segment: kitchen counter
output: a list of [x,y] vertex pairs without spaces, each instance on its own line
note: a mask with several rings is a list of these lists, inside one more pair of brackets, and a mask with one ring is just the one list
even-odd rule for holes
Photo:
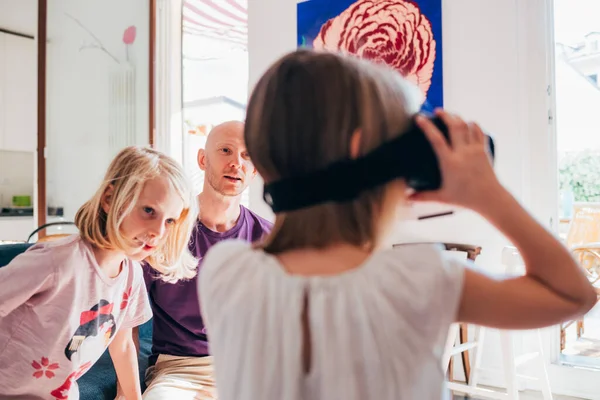
[[26,243],[23,241],[12,241],[4,240],[0,240],[0,245],[5,245],[21,243]]
[[[32,207],[0,207],[0,218],[11,218],[34,217],[34,211]],[[47,214],[50,217],[61,217],[64,215],[64,211],[62,207],[48,207]]]
[[0,208],[0,217],[33,217],[33,208],[29,207],[18,208],[16,207],[4,207]]

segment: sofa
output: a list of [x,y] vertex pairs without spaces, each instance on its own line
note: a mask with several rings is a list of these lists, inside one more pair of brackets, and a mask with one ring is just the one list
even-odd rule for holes
[[[81,400],[91,400],[114,399],[116,392],[116,375],[108,351],[106,351],[103,355],[90,370],[78,380]],[[140,369],[140,379],[143,390],[145,387],[143,377],[148,364],[148,358],[151,351],[152,319],[140,327],[139,331],[140,337],[140,350],[138,358]],[[14,258],[32,245],[28,243],[20,243],[16,244],[6,244],[0,245],[0,268],[6,265]],[[0,283],[0,288],[3,283]]]

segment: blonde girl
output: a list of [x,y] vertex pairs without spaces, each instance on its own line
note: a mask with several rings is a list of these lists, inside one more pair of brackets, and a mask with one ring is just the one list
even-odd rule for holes
[[124,396],[128,399],[141,399],[136,349],[132,340],[131,330],[152,317],[139,261],[146,260],[169,281],[193,277],[196,261],[187,250],[187,242],[197,214],[194,195],[182,169],[174,160],[152,149],[140,147],[128,147],[121,151],[111,163],[101,186],[93,197],[80,208],[74,219],[80,233],[57,241],[36,244],[0,270],[0,399],[26,398],[53,399],[77,399],[79,395],[76,380],[87,372],[108,347]]

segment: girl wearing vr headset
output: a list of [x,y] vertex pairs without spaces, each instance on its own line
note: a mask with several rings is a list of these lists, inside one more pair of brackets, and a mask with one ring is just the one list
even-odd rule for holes
[[[252,246],[238,241],[218,243],[205,257],[199,280],[199,291],[221,400],[270,399],[338,399],[419,400],[440,399],[444,393],[441,360],[450,323],[463,322],[504,329],[529,329],[548,326],[585,314],[597,301],[596,293],[566,248],[536,222],[498,181],[490,162],[481,128],[447,112],[436,111],[448,129],[451,145],[428,118],[415,117],[438,158],[442,181],[438,190],[407,195],[407,185],[401,178],[361,192],[350,201],[315,203],[296,210],[277,213],[273,231],[264,244]],[[392,70],[350,57],[302,50],[286,55],[268,70],[255,87],[248,106],[245,134],[249,154],[267,184],[323,170],[338,160],[361,157],[405,131],[421,106],[418,90]],[[477,272],[465,261],[449,258],[436,246],[417,245],[396,249],[380,248],[387,231],[392,227],[398,208],[409,201],[437,201],[468,208],[482,215],[517,246],[527,267],[525,276],[498,280]]]

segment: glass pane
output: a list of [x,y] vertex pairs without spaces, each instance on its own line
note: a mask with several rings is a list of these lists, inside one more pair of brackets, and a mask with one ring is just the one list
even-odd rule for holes
[[[248,93],[247,9],[247,0],[184,0],[183,6],[182,66],[183,70],[182,80],[184,129],[183,152],[183,161],[186,169],[195,182],[197,191],[201,192],[204,175],[197,165],[197,154],[199,149],[204,147],[207,134],[213,126],[228,120],[244,120]],[[242,196],[242,204],[248,207],[249,201],[247,189]]]
[[[600,109],[600,86],[597,78],[600,73],[600,2],[596,0],[554,0],[555,38],[555,71],[557,139],[560,203],[559,214],[561,218],[560,233],[567,245],[586,245],[591,247],[600,241],[600,121],[597,114]],[[596,306],[581,320],[563,325],[563,334],[561,347],[563,356],[578,364],[600,364],[600,306]],[[576,254],[583,267],[588,271],[590,280],[599,286],[600,258],[589,252]]]

